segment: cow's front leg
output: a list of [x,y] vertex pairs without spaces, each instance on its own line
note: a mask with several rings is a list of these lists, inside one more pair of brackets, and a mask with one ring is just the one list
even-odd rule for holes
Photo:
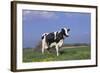
[[59,49],[57,44],[56,47],[57,56],[59,56]]

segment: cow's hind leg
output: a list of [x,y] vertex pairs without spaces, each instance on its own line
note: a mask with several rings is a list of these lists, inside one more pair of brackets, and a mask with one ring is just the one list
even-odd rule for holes
[[42,54],[44,54],[44,47],[42,47]]
[[44,54],[45,46],[44,40],[42,40],[42,54]]
[[44,54],[44,51],[48,48],[47,43],[46,44],[43,40],[42,47],[42,54]]

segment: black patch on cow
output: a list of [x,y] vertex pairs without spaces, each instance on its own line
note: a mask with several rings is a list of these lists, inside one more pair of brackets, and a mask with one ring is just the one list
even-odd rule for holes
[[56,36],[56,40],[55,40],[57,44],[61,39],[64,39],[63,34],[63,32],[58,33],[57,31]]
[[66,36],[66,33],[64,29],[61,29],[62,34]]
[[49,33],[46,37],[46,41],[49,46],[51,43],[55,41],[54,37],[55,39],[55,35],[53,31],[52,33]]
[[63,34],[63,32],[58,32],[60,33],[56,32],[56,38],[55,40],[55,36],[54,32],[50,33],[46,36],[46,41],[48,45],[49,45],[54,42],[58,43],[61,39],[64,39]]

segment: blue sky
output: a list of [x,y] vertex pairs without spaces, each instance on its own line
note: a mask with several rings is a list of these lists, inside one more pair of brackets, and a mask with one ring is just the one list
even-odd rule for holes
[[64,40],[64,43],[90,43],[90,34],[91,36],[90,32],[92,31],[90,31],[91,27],[90,29],[91,25],[90,27],[91,23],[91,14],[89,13],[84,13],[80,12],[82,13],[76,12],[68,12],[48,11],[31,10],[30,10],[23,10],[22,12],[22,16],[23,20],[22,18],[23,30],[22,28],[23,34],[23,47],[25,48],[30,47],[32,48],[36,46],[41,39],[41,35],[46,32],[49,32],[58,31],[62,28],[64,27],[69,28],[70,28],[69,37]]

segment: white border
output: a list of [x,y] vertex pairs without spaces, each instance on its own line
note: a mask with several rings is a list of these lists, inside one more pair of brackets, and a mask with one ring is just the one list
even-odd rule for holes
[[[32,69],[39,68],[45,68],[58,67],[62,67],[67,66],[65,67],[71,66],[75,66],[90,65],[94,65],[96,64],[95,60],[96,62],[96,48],[95,50],[96,44],[95,45],[96,41],[95,37],[96,38],[95,36],[96,34],[95,31],[96,33],[95,29],[96,31],[95,27],[96,28],[95,24],[96,26],[95,22],[96,23],[95,19],[96,15],[95,17],[96,13],[95,15],[95,9],[91,8],[87,8],[73,7],[68,7],[52,6],[47,5],[49,6],[44,5],[46,6],[42,5],[35,5],[21,4],[17,4],[17,69],[30,69],[34,68]],[[78,12],[91,13],[91,59],[89,60],[81,60],[69,61],[65,61],[49,62],[42,62],[26,63],[22,63],[22,16],[21,18],[22,14],[22,9],[37,10],[41,10],[56,11],[64,11],[69,12],[67,11],[72,12]]]

